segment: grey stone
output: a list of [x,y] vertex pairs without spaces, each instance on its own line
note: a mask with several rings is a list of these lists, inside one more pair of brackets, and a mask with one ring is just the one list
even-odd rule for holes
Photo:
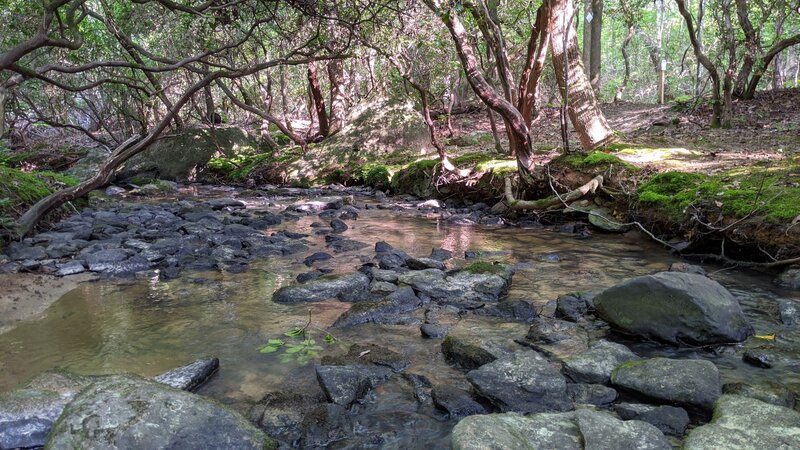
[[67,404],[73,399],[74,393],[66,395],[46,390],[23,389],[0,395],[0,448],[5,449],[39,447],[44,446],[49,432]]
[[589,450],[624,449],[651,450],[671,450],[672,446],[659,429],[648,423],[634,420],[630,421],[621,421],[609,414],[601,412],[586,410],[579,410],[574,413],[584,441],[584,449]]
[[568,294],[557,297],[556,316],[573,322],[577,322],[581,319],[588,309],[588,305],[585,299],[578,294]]
[[608,384],[613,371],[622,363],[639,359],[636,355],[623,345],[603,340],[594,343],[584,352],[564,359],[563,364],[564,374],[576,383],[591,383]]
[[734,395],[724,395],[715,403],[712,423],[692,429],[685,441],[683,448],[687,450],[723,449],[734,448],[744,450],[785,449],[800,448],[800,413],[790,409],[762,402],[758,400]]
[[355,424],[345,408],[339,405],[331,403],[327,403],[316,407],[303,417],[301,437],[298,444],[302,448],[317,448],[326,447],[333,443],[353,436]]
[[82,262],[77,260],[73,260],[59,266],[55,276],[65,276],[77,274],[85,272],[86,268]]
[[438,338],[442,338],[447,335],[448,327],[446,326],[435,324],[426,323],[422,325],[421,324],[420,329],[421,335],[425,338],[433,339]]
[[372,268],[371,273],[374,281],[383,282],[396,283],[398,279],[399,274],[395,271],[376,268]]
[[617,399],[618,393],[613,389],[600,384],[573,384],[571,383],[567,385],[567,392],[570,399],[573,403],[580,404],[589,404],[604,407],[609,405]]
[[339,405],[347,407],[355,401],[363,398],[372,386],[370,379],[357,368],[349,366],[316,366],[315,368],[317,379],[328,401]]
[[674,272],[694,273],[695,274],[706,276],[707,274],[706,270],[703,267],[682,262],[678,262],[670,264],[669,271]]
[[80,448],[84,449],[103,448],[219,448],[262,449],[274,446],[274,441],[255,428],[242,416],[208,399],[129,375],[103,377],[80,392],[67,407],[53,428],[47,444],[48,448]]
[[349,228],[347,224],[343,221],[341,219],[335,218],[330,221],[330,225],[332,229],[332,232],[338,234],[338,233],[342,233],[348,229]]
[[593,301],[598,315],[613,326],[626,332],[677,344],[696,344],[700,345],[739,342],[753,334],[753,329],[747,321],[737,300],[719,283],[697,274],[673,272],[662,272],[657,274],[635,278],[603,291]]
[[320,211],[332,209],[339,209],[344,206],[344,199],[341,197],[320,197],[312,200],[300,201],[289,207],[289,210],[299,212]]
[[525,349],[513,341],[514,336],[524,332],[524,326],[513,323],[489,323],[470,320],[463,320],[450,329],[447,336],[441,344],[442,351],[447,361],[466,370],[472,370],[513,353]]
[[431,392],[433,403],[436,407],[448,413],[450,418],[458,418],[476,414],[486,414],[485,408],[474,400],[471,395],[467,392],[449,385],[440,385],[434,387]]
[[219,368],[219,362],[218,358],[204,358],[154,377],[154,381],[179,389],[189,391],[194,391],[207,381]]
[[367,276],[359,272],[349,274],[324,276],[301,285],[285,286],[274,292],[272,299],[277,303],[295,303],[321,301],[334,298],[344,301],[361,300],[367,293],[370,281]]
[[30,260],[40,260],[48,257],[47,253],[44,247],[38,246],[31,246],[18,242],[11,242],[6,250],[9,257],[10,258],[15,261]]
[[783,287],[791,289],[800,289],[800,267],[790,267],[780,274],[775,280],[777,284]]
[[110,249],[100,250],[86,256],[86,261],[90,271],[98,272],[109,271],[117,264],[127,259],[128,257],[128,252],[119,248],[114,248]]
[[797,301],[788,299],[786,300],[779,300],[778,304],[780,320],[784,325],[793,326],[800,322],[800,306]]
[[383,299],[378,301],[363,301],[355,303],[349,310],[345,312],[336,320],[332,326],[336,328],[352,326],[367,323],[391,324],[403,319],[401,315],[414,310],[420,306],[420,300],[416,297],[411,289],[406,287],[392,293]]
[[388,282],[374,281],[370,285],[369,290],[371,293],[380,294],[387,294],[395,291],[399,288],[396,285]]
[[602,230],[615,233],[622,233],[628,230],[630,226],[617,219],[612,215],[610,209],[599,207],[597,208],[592,208],[588,214],[588,219],[590,224]]
[[476,302],[496,302],[507,292],[513,273],[508,266],[504,266],[509,270],[501,274],[488,273],[474,273],[467,271],[460,271],[452,275],[448,275],[438,269],[415,270],[400,274],[397,283],[411,286],[417,291],[426,295],[432,299],[449,303],[469,305]]
[[720,374],[717,368],[712,362],[704,360],[681,360],[662,358],[653,358],[622,363],[611,375],[612,385],[661,401],[692,406],[706,410],[710,410],[714,402],[721,394]]
[[336,253],[342,253],[359,250],[368,247],[369,245],[365,243],[354,240],[347,239],[344,239],[331,242],[327,245]]
[[657,428],[666,435],[674,436],[680,438],[684,436],[688,427],[690,420],[688,413],[682,408],[671,406],[656,406],[643,404],[623,403],[619,403],[613,407],[622,420],[637,420],[649,423]]
[[795,393],[790,389],[778,383],[770,382],[759,382],[751,384],[749,383],[736,382],[725,384],[722,390],[723,394],[729,394],[742,396],[756,399],[768,403],[792,409],[796,407]]
[[534,319],[530,327],[526,336],[526,344],[535,349],[549,356],[561,359],[586,351],[588,347],[588,336],[585,330],[574,322],[548,318],[540,316]]
[[444,270],[445,268],[444,264],[440,261],[435,259],[422,257],[418,258],[411,257],[405,262],[409,268],[413,270],[435,269]]
[[473,386],[478,394],[486,399],[503,412],[521,412],[526,413],[564,411],[572,409],[566,390],[566,380],[551,364],[548,360],[535,352],[528,350],[512,354],[493,361],[467,373],[467,379]]

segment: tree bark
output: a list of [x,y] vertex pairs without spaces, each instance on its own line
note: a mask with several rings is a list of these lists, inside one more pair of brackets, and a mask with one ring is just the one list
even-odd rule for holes
[[536,101],[539,83],[546,59],[550,36],[549,25],[551,10],[549,1],[545,1],[538,9],[535,23],[532,29],[527,49],[526,64],[520,77],[518,109],[521,113],[528,127],[530,127],[534,116],[537,112]]
[[[555,0],[551,2],[552,12],[550,23],[551,37],[549,42],[556,76],[562,95],[568,92],[569,115],[572,123],[578,135],[583,149],[589,151],[608,143],[614,139],[613,132],[609,127],[602,111],[599,107],[593,90],[586,75],[578,49],[576,31],[572,23],[574,19],[575,11],[573,0]],[[565,68],[565,58],[568,65]],[[568,81],[565,85],[565,77]]]
[[[705,0],[699,0],[697,20],[697,39],[701,52],[704,52],[703,35],[704,27],[705,5]],[[694,85],[695,96],[699,97],[701,94],[701,81],[700,81],[702,69],[702,63],[698,60],[696,65],[695,74],[695,87]]]
[[622,44],[621,48],[624,64],[624,70],[623,79],[621,83],[618,87],[614,97],[614,102],[617,103],[621,101],[625,90],[628,84],[630,77],[630,56],[628,52],[628,48],[634,33],[634,24],[629,23],[627,32]]
[[762,77],[767,70],[772,60],[784,50],[800,43],[800,34],[798,34],[782,40],[774,44],[766,54],[760,59],[759,63],[755,69],[743,96],[744,99],[750,99],[754,97],[759,83]]
[[583,3],[584,8],[582,17],[583,23],[583,40],[582,55],[584,67],[590,67],[591,63],[592,41],[592,27],[591,22],[587,20],[587,17],[592,10],[593,0],[584,0]]
[[[772,90],[782,89],[784,81],[783,72],[783,65],[781,55],[779,54],[775,56],[773,65]],[[777,2],[778,14],[775,25],[775,36],[776,40],[780,40],[783,35],[783,28],[785,20],[785,5],[783,0]]]
[[601,86],[602,44],[602,36],[603,8],[604,4],[603,0],[592,0],[592,10],[593,18],[591,24],[591,43],[590,72],[590,82],[594,91],[596,96],[599,96]]
[[[746,0],[736,0],[736,10],[739,23],[744,35],[745,50],[742,65],[736,78],[733,94],[737,97],[743,97],[757,58],[760,44],[757,34],[749,18],[749,10]],[[730,2],[727,0],[723,6],[723,14],[730,14],[729,7]]]
[[723,0],[722,6],[724,27],[727,38],[727,47],[729,60],[723,83],[723,105],[721,119],[721,128],[731,129],[733,112],[733,96],[734,80],[737,62],[736,57],[736,38],[733,30],[730,12],[731,0]]
[[328,62],[327,68],[330,84],[330,103],[329,126],[329,134],[334,134],[339,132],[344,124],[346,114],[347,104],[344,82],[344,74],[342,61],[337,58]]
[[6,110],[6,103],[8,95],[8,91],[4,87],[0,86],[0,140],[5,135],[6,127],[5,129],[6,120],[5,122]]
[[513,104],[497,93],[484,77],[480,70],[474,50],[469,42],[468,36],[455,9],[444,11],[440,10],[436,0],[424,0],[425,4],[442,20],[450,33],[468,82],[477,96],[489,107],[495,111],[502,117],[513,134],[517,143],[513,150],[516,155],[519,170],[523,173],[528,173],[534,169],[534,163],[532,157],[532,147],[528,132],[528,128],[523,117]]
[[711,128],[717,128],[721,126],[722,115],[721,80],[717,69],[701,48],[696,35],[693,18],[687,8],[684,0],[675,0],[681,15],[684,18],[691,43],[696,57],[707,71],[712,79],[712,113]]
[[318,119],[319,129],[319,137],[327,137],[330,133],[330,127],[324,99],[317,74],[315,62],[310,62],[307,67],[307,75],[309,83],[310,92],[313,103],[314,110]]

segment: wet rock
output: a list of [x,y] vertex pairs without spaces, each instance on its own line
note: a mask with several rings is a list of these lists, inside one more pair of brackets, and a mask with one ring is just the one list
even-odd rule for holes
[[507,251],[481,250],[468,250],[464,252],[465,259],[492,258],[499,258],[510,255],[511,253]]
[[523,351],[500,358],[467,373],[467,379],[473,386],[478,394],[486,399],[503,412],[521,412],[525,413],[563,411],[572,409],[566,390],[566,380],[551,364],[547,359],[532,351]]
[[717,368],[712,362],[704,360],[681,360],[662,358],[653,358],[623,363],[612,373],[611,378],[613,385],[647,397],[665,402],[683,404],[706,410],[710,410],[714,402],[721,394],[721,385],[719,372]]
[[451,328],[441,347],[446,360],[450,363],[467,370],[475,369],[498,359],[512,354],[524,348],[513,341],[513,336],[524,333],[524,326],[511,323],[483,323],[476,321],[464,320]]
[[707,276],[707,272],[703,267],[682,262],[675,262],[670,265],[669,270],[671,272],[676,272],[691,273],[700,275]]
[[65,410],[51,432],[47,446],[52,448],[227,448],[234,444],[237,448],[263,449],[274,446],[274,441],[255,428],[242,416],[208,399],[133,376],[122,375],[102,378],[81,391]]
[[219,358],[206,358],[198,360],[186,365],[169,371],[160,375],[154,377],[154,381],[175,388],[188,391],[194,391],[207,381],[219,368]]
[[800,412],[748,398],[734,395],[724,395],[715,403],[712,423],[698,427],[689,432],[683,448],[687,450],[695,450],[733,448],[746,450],[779,449],[800,448]]
[[588,216],[588,220],[590,224],[602,230],[614,233],[623,233],[631,227],[614,217],[609,209],[600,207],[590,209]]
[[230,198],[214,198],[216,199],[211,199],[204,202],[204,205],[211,208],[212,210],[233,209],[243,209],[246,207],[245,203],[239,200],[234,199]]
[[399,288],[396,285],[388,282],[374,281],[370,284],[369,291],[374,294],[381,294],[385,295],[395,291]]
[[6,250],[8,257],[15,261],[30,260],[40,260],[48,257],[47,253],[44,247],[38,246],[31,246],[18,242],[11,242]]
[[588,347],[588,337],[585,330],[575,323],[557,319],[552,319],[540,316],[534,319],[526,335],[525,344],[549,356],[561,359],[586,351]]
[[609,405],[617,399],[618,395],[617,391],[604,385],[596,384],[575,384],[569,383],[567,386],[567,394],[572,402],[578,404],[589,404],[604,407]]
[[356,251],[368,247],[369,245],[365,243],[353,240],[345,239],[331,242],[327,245],[336,253],[343,253],[351,251]]
[[319,405],[310,412],[306,414],[302,422],[302,434],[299,444],[301,448],[319,448],[326,447],[335,442],[343,440],[353,436],[353,432],[355,424],[345,408],[337,404],[329,403],[327,404]]
[[391,245],[384,241],[380,241],[375,243],[374,249],[376,253],[381,253],[388,252],[394,249]]
[[758,348],[753,348],[745,351],[742,356],[742,360],[747,363],[756,367],[765,368],[771,368],[774,362],[772,353],[768,351],[763,351]]
[[629,333],[657,339],[678,345],[686,343],[702,345],[735,342],[741,342],[754,333],[747,321],[737,300],[721,284],[700,275],[675,272],[662,272],[657,274],[640,277],[628,280],[602,292],[594,300],[594,306],[599,316],[615,327]]
[[[373,344],[362,345],[360,344],[352,344],[345,355],[333,356],[326,356],[322,358],[322,364],[327,365],[341,365],[362,366],[361,368],[372,366],[376,366],[389,369],[393,373],[401,372],[407,368],[410,364],[407,358],[401,354],[379,345]],[[381,378],[375,379],[373,374],[369,374],[374,386]],[[385,371],[378,371],[381,377],[386,378]]]
[[412,387],[415,399],[422,405],[427,405],[432,403],[431,393],[432,389],[432,384],[428,378],[423,375],[408,373],[404,373],[403,377]]
[[339,405],[347,407],[355,401],[363,398],[372,386],[369,378],[356,368],[349,366],[316,366],[315,368],[317,379],[328,401]]
[[444,264],[441,261],[430,258],[412,258],[407,259],[406,263],[409,268],[413,270],[435,269],[444,270],[445,268]]
[[420,326],[420,332],[422,337],[430,339],[442,338],[447,335],[448,327],[446,326],[435,324],[426,323]]
[[110,197],[117,196],[121,195],[127,192],[124,188],[116,186],[110,186],[105,190],[105,194]]
[[406,287],[392,293],[383,299],[378,301],[363,301],[355,303],[349,310],[345,312],[336,320],[332,326],[336,328],[352,326],[367,323],[372,323],[391,324],[403,319],[401,315],[417,309],[421,303],[418,297],[416,297],[411,289]]
[[670,450],[671,446],[660,431],[647,423],[636,421],[623,422],[606,413],[588,410],[562,413],[543,413],[525,416],[514,413],[471,416],[461,420],[452,431],[452,450],[552,449],[567,450],[643,449],[650,450]]
[[396,283],[399,277],[399,273],[391,270],[386,270],[375,268],[371,268],[371,274],[374,281]]
[[324,252],[316,252],[309,256],[304,259],[304,264],[310,267],[316,262],[329,260],[334,257],[328,253]]
[[284,388],[280,391],[269,393],[250,409],[247,417],[270,436],[289,444],[297,441],[301,438],[303,418],[315,408],[326,401],[324,394],[318,389],[318,393],[308,389],[298,390]]
[[285,286],[274,292],[272,300],[277,303],[290,303],[313,302],[336,298],[343,301],[355,301],[363,299],[367,294],[370,281],[367,276],[359,272],[340,275],[327,275],[301,285]]
[[58,266],[58,269],[55,276],[65,276],[77,274],[82,273],[86,271],[86,269],[83,262],[77,260],[73,260]]
[[420,292],[434,300],[455,304],[462,304],[466,306],[476,306],[481,302],[497,302],[501,296],[505,294],[510,284],[513,273],[511,271],[499,274],[489,273],[474,273],[467,271],[460,271],[450,276],[437,269],[426,269],[413,271],[401,274],[398,278],[398,284],[412,286],[416,292]]
[[725,384],[722,390],[723,394],[729,394],[742,396],[756,399],[768,403],[788,408],[795,408],[796,404],[795,393],[791,390],[781,384],[769,382],[749,383],[734,382]]
[[128,258],[128,252],[122,249],[117,248],[115,249],[109,249],[97,251],[86,256],[86,260],[89,270],[99,272],[113,270],[114,265]]
[[449,385],[440,385],[433,388],[431,392],[433,403],[436,407],[448,413],[450,418],[459,418],[477,414],[486,414],[485,408],[473,399],[471,395],[467,392]]
[[613,407],[622,420],[637,420],[649,423],[659,429],[662,433],[679,438],[683,437],[688,427],[690,420],[688,413],[682,408],[670,406],[656,406],[643,404],[625,403],[619,403]]
[[48,390],[22,389],[0,395],[0,448],[7,449],[41,447],[45,445],[50,430],[66,406],[74,398],[75,392],[62,394]]
[[345,204],[345,198],[334,196],[329,197],[319,197],[312,200],[300,201],[289,207],[290,210],[300,212],[320,211],[334,209],[341,209]]
[[538,315],[538,313],[530,302],[524,300],[514,299],[507,299],[499,302],[490,309],[489,315],[491,315],[515,321],[524,322],[532,322]]
[[793,326],[800,323],[800,305],[797,301],[786,299],[788,300],[779,300],[778,305],[780,319],[783,324],[789,326]]
[[775,283],[783,287],[791,289],[800,289],[800,267],[790,267],[783,272],[775,279]]
[[578,322],[588,310],[589,306],[587,301],[579,294],[568,294],[557,297],[556,317],[574,322]]
[[563,359],[563,371],[566,376],[577,383],[590,383],[609,384],[612,373],[618,366],[626,362],[640,359],[636,355],[623,345],[603,340],[599,340],[591,345],[585,352]]
[[375,257],[375,259],[378,263],[380,269],[389,270],[396,270],[406,266],[406,261],[410,258],[404,251],[391,249],[387,251],[378,253]]
[[343,221],[339,219],[334,219],[330,221],[330,225],[333,233],[342,233],[348,229],[349,228],[347,224]]
[[453,252],[444,249],[438,248],[432,248],[430,258],[440,261],[445,261],[453,257]]

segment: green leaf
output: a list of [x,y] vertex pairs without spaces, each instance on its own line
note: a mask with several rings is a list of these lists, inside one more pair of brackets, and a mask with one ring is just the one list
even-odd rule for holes
[[278,346],[266,345],[262,347],[259,349],[260,353],[271,353],[276,351],[280,348]]
[[283,346],[284,345],[284,341],[279,339],[271,339],[267,341],[269,345],[279,346]]
[[303,334],[304,333],[304,329],[297,327],[285,332],[284,334],[285,336],[292,337],[297,337]]
[[297,353],[303,349],[303,347],[301,346],[288,346],[286,350],[286,354],[292,354]]
[[331,344],[335,342],[336,341],[334,337],[330,334],[326,334],[324,338],[324,341],[329,344]]

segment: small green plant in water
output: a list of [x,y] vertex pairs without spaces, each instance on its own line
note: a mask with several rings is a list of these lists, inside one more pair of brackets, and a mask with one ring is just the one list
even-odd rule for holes
[[309,309],[309,315],[308,322],[302,327],[295,327],[285,332],[284,336],[290,340],[278,339],[269,339],[266,344],[259,348],[260,353],[273,353],[283,350],[283,353],[279,355],[279,361],[284,364],[294,362],[303,365],[310,363],[313,359],[317,358],[325,348],[317,344],[312,335],[316,332],[324,335],[323,339],[326,344],[331,345],[338,342],[330,333],[311,327],[311,312]]

